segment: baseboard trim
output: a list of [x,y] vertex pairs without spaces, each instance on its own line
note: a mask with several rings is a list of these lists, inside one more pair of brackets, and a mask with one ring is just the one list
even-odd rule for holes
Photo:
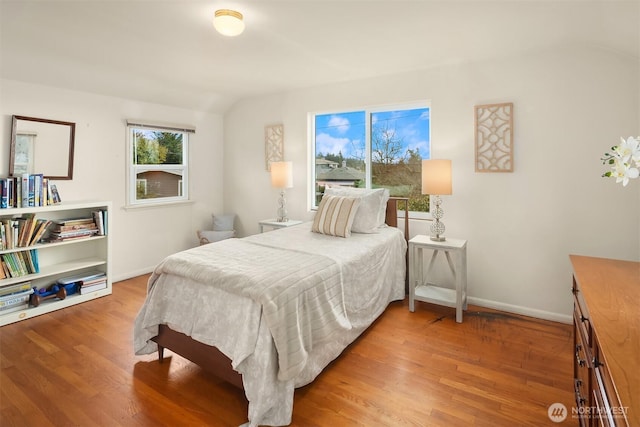
[[546,320],[554,321],[567,324],[573,323],[573,319],[571,315],[567,315],[540,310],[526,307],[519,306],[473,297],[468,297],[468,303],[474,305],[489,308],[506,312],[528,316]]
[[112,283],[129,279],[150,273],[154,270],[155,267],[147,267],[138,270],[115,276],[115,274],[112,279]]

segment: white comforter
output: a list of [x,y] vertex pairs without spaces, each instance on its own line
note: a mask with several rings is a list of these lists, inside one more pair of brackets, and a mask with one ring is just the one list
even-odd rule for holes
[[380,315],[390,301],[404,298],[405,258],[406,243],[400,231],[393,228],[382,228],[377,234],[354,234],[346,239],[310,233],[310,223],[241,239],[232,239],[196,248],[170,256],[158,265],[150,279],[148,296],[136,320],[134,332],[135,354],[147,354],[157,350],[156,344],[149,340],[157,334],[159,324],[166,323],[173,329],[204,343],[215,346],[232,360],[233,368],[242,373],[246,396],[249,401],[249,425],[286,425],[290,423],[293,403],[293,389],[311,382],[335,357]]

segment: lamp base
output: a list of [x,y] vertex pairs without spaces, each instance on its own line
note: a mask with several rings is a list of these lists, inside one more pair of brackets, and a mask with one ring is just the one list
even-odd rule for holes
[[284,189],[282,189],[278,200],[278,206],[276,222],[288,222],[286,203],[285,193]]
[[430,229],[430,240],[440,242],[447,240],[443,235],[445,231],[444,223],[439,220],[444,216],[444,212],[441,206],[442,202],[440,197],[438,195],[434,195],[433,200],[433,206],[431,210],[431,214],[435,220]]

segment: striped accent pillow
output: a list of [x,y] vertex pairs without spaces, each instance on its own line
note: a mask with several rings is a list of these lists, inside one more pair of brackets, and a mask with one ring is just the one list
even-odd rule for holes
[[331,196],[325,195],[322,199],[315,216],[312,227],[312,232],[340,237],[349,237],[351,234],[351,227],[360,202],[360,198],[350,197]]

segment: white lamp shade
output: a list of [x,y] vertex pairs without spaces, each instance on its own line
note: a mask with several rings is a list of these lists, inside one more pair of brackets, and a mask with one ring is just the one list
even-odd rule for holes
[[215,29],[221,34],[227,36],[236,36],[240,34],[244,31],[245,27],[242,14],[236,11],[227,9],[220,9],[215,12],[213,22]]
[[292,166],[292,162],[288,161],[283,161],[281,162],[271,162],[271,182],[273,187],[278,188],[293,188]]
[[422,194],[439,195],[452,195],[452,164],[451,160],[438,159],[422,160]]

